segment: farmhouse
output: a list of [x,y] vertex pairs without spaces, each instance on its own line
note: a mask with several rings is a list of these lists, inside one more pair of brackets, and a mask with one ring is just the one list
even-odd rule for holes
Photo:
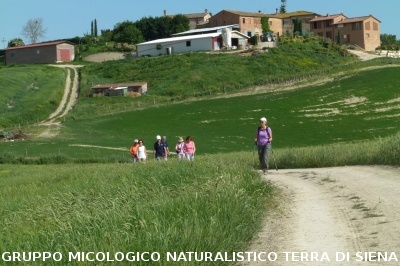
[[134,83],[126,83],[104,84],[98,84],[91,88],[91,95],[94,96],[138,96],[147,92],[147,82],[138,82]]
[[302,27],[302,34],[305,35],[311,31],[310,26],[310,20],[320,15],[314,12],[304,11],[294,11],[296,12],[281,13],[277,13],[272,16],[269,22],[270,24],[270,29],[274,32],[279,36],[284,35],[284,34],[289,35],[294,32],[294,27],[296,20],[301,23]]
[[155,56],[176,53],[181,53],[199,51],[214,51],[219,50],[223,47],[242,46],[244,47],[247,43],[248,37],[237,31],[232,30],[236,25],[229,25],[223,27],[207,28],[188,31],[177,34],[170,38],[165,38],[137,44],[137,57],[146,56]]
[[294,24],[296,19],[302,22],[303,28],[303,33],[309,31],[309,21],[317,15],[316,13],[305,11],[299,11],[287,13],[282,13],[268,14],[260,12],[248,12],[228,10],[223,10],[218,13],[209,19],[209,25],[213,27],[231,24],[237,24],[239,27],[238,31],[239,31],[245,35],[251,37],[255,35],[261,36],[263,34],[262,23],[263,18],[269,19],[268,20],[270,30],[278,36],[285,34],[292,33],[294,29]]
[[316,17],[310,21],[310,26],[313,33],[319,36],[328,38],[337,43],[355,45],[367,51],[372,51],[380,46],[380,21],[371,15],[362,17],[348,18],[342,14],[331,15]]
[[11,47],[5,49],[5,65],[18,64],[44,64],[62,62],[69,62],[74,60],[74,47],[73,43],[66,41],[56,41],[52,42],[40,43],[28,45],[23,46]]
[[[208,24],[208,21],[211,16],[211,12],[210,14],[206,8],[204,12],[205,13],[197,13],[181,14],[187,17],[189,21],[189,28],[192,29],[201,28]],[[164,16],[167,16],[167,12],[164,8]],[[170,15],[168,16],[172,17],[175,15]]]

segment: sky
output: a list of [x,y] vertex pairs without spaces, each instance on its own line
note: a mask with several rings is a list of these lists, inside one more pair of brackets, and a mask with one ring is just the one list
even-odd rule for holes
[[[224,9],[251,12],[273,13],[281,4],[281,0],[249,0],[245,1],[237,0],[197,0],[193,1],[185,0],[146,0],[142,1],[136,0],[70,0],[66,1],[58,0],[0,0],[0,47],[5,48],[9,40],[16,38],[22,38],[26,45],[30,42],[21,33],[23,28],[29,19],[41,18],[46,32],[45,37],[38,42],[57,40],[79,36],[83,36],[91,31],[91,22],[96,19],[99,32],[103,29],[113,29],[116,24],[128,20],[133,22],[145,17],[158,17],[163,15],[165,9],[168,15],[192,13],[201,13],[206,9],[214,15]],[[400,29],[398,21],[398,12],[400,8],[400,0],[383,0],[379,1],[371,0],[286,0],[286,12],[292,12],[301,10],[317,13],[321,15],[342,13],[348,17],[355,17],[372,15],[381,21],[381,34],[393,34],[400,40]]]

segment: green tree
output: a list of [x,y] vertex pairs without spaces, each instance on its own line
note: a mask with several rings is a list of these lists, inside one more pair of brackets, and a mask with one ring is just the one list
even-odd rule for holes
[[175,15],[172,19],[171,26],[171,34],[177,33],[189,30],[189,19],[185,16],[181,14],[177,14],[179,15]]
[[94,23],[94,37],[97,37],[98,35],[97,21],[95,18]]
[[381,47],[387,49],[395,49],[400,46],[399,45],[398,41],[396,39],[396,35],[386,34],[382,34],[380,35],[381,43]]
[[11,40],[8,43],[7,47],[12,47],[21,46],[25,45],[22,39],[20,38],[15,38]]
[[295,36],[298,35],[302,36],[303,35],[302,32],[302,21],[300,19],[296,18],[294,21],[294,24],[293,33]]
[[286,13],[286,0],[281,0],[280,13]]
[[132,44],[143,42],[143,36],[141,31],[137,28],[133,22],[129,21],[125,21],[121,23],[118,23],[115,27],[113,31],[113,40],[116,42]]
[[91,32],[90,36],[94,36],[94,30],[93,19],[91,22]]
[[269,32],[271,31],[269,25],[269,18],[265,17],[263,17],[261,18],[262,30],[264,32]]

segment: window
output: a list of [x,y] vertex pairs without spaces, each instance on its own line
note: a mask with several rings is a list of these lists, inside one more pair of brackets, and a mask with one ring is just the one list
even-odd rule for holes
[[329,20],[325,21],[324,24],[325,28],[329,28],[331,25],[331,21]]
[[361,22],[357,22],[353,23],[353,30],[361,30],[362,27],[361,24],[362,26]]
[[370,22],[369,21],[365,23],[365,30],[370,30]]
[[272,21],[269,21],[269,25],[272,26]]
[[40,50],[38,50],[40,49],[36,50],[36,54],[40,54]]
[[191,41],[186,41],[186,46],[189,47],[191,46]]
[[242,18],[242,23],[245,24],[245,20],[246,22],[245,18]]

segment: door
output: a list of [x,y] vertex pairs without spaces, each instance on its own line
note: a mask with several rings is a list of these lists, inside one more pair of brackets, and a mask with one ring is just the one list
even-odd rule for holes
[[60,49],[60,61],[64,62],[68,62],[71,60],[70,57],[71,59],[70,54],[70,50],[68,49]]

